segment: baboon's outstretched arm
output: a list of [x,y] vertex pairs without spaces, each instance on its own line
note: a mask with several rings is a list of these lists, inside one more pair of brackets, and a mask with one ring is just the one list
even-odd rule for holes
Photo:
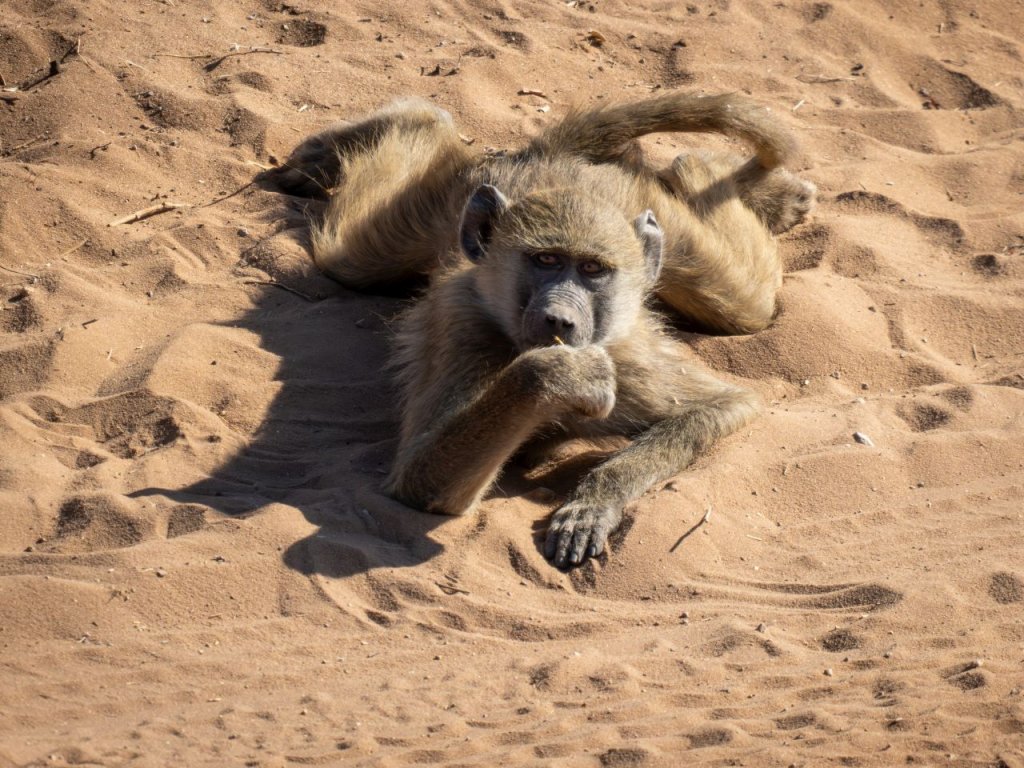
[[706,399],[683,404],[678,413],[655,423],[630,444],[590,472],[579,485],[568,502],[554,512],[545,543],[545,555],[560,567],[579,564],[586,558],[601,554],[608,537],[621,523],[623,508],[655,485],[680,472],[718,439],[736,430],[750,419],[758,410],[757,399],[752,393],[715,382],[716,389],[708,391]]

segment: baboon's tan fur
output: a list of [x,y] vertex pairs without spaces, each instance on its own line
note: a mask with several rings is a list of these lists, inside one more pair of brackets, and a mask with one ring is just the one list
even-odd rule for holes
[[[782,274],[773,235],[801,222],[813,203],[814,188],[779,167],[792,154],[792,140],[768,112],[739,97],[670,94],[643,101],[575,111],[511,156],[484,158],[467,151],[447,114],[422,100],[403,100],[355,125],[338,126],[305,141],[276,175],[281,186],[311,196],[333,188],[324,220],[314,227],[313,256],[324,271],[351,287],[370,288],[430,275],[431,287],[406,317],[399,335],[397,360],[403,391],[403,427],[389,488],[398,497],[419,508],[455,515],[471,511],[507,461],[525,442],[541,435],[628,435],[634,442],[590,472],[552,520],[547,553],[561,566],[601,552],[626,503],[689,464],[695,455],[751,418],[757,411],[756,397],[682,361],[657,316],[644,303],[652,290],[679,314],[713,332],[751,333],[770,323]],[[614,287],[599,298],[601,336],[587,345],[523,348],[520,340],[524,254],[548,251],[599,261],[614,274]],[[743,139],[755,149],[752,159],[702,153],[679,156],[671,166],[657,171],[646,164],[636,138],[658,131],[718,132]],[[483,183],[497,189],[511,203],[486,224],[486,255],[474,265],[459,250],[460,217],[468,199]],[[652,211],[663,237],[661,278],[653,285],[633,217]]]

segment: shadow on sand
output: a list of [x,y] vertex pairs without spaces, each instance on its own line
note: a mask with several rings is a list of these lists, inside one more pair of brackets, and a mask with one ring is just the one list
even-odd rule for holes
[[374,569],[413,566],[435,557],[443,548],[429,534],[449,519],[413,510],[387,497],[381,490],[397,443],[399,426],[398,399],[387,368],[392,323],[410,300],[350,292],[317,272],[308,253],[307,201],[284,197],[293,209],[283,223],[288,226],[243,254],[243,261],[262,271],[253,275],[279,284],[265,284],[255,306],[229,324],[257,334],[260,348],[279,359],[273,381],[239,381],[236,386],[271,387],[277,389],[256,431],[244,436],[245,446],[204,480],[182,488],[142,488],[131,497],[162,496],[195,509],[209,508],[231,516],[245,516],[276,503],[296,509],[319,530],[285,549],[284,562],[301,573],[341,577]]

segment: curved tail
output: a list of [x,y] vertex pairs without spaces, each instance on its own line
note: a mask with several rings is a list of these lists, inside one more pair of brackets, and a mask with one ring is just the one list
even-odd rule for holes
[[530,152],[538,154],[576,154],[597,163],[622,161],[635,151],[634,140],[648,134],[666,132],[695,132],[718,133],[737,138],[750,144],[764,170],[781,166],[795,151],[795,141],[769,110],[735,94],[706,96],[684,93],[671,93],[640,101],[605,105],[574,110],[560,122],[549,128],[531,143]]

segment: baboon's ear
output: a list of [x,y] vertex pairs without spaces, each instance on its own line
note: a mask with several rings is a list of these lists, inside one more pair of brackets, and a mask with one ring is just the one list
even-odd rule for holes
[[460,243],[463,250],[471,261],[477,262],[482,258],[491,239],[494,219],[509,206],[507,198],[493,185],[484,184],[477,188],[467,203],[463,213],[460,230]]
[[663,248],[663,233],[651,210],[647,210],[634,220],[634,229],[643,247],[644,257],[651,283],[655,283],[661,271]]

